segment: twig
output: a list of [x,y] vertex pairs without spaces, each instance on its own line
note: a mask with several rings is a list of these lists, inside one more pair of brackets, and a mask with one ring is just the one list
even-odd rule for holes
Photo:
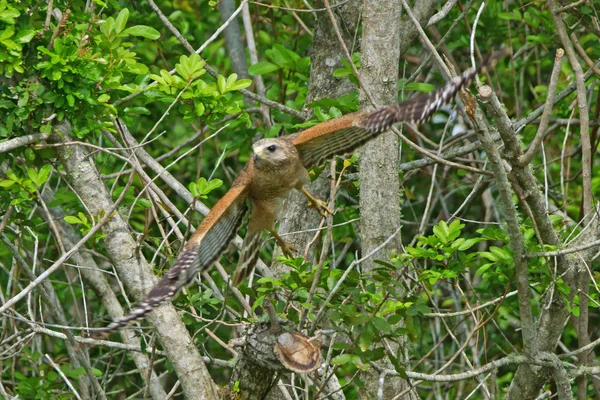
[[555,12],[557,12],[557,13],[565,11],[571,8],[574,8],[586,2],[586,0],[579,0],[575,2],[570,4],[556,9]]
[[1,142],[0,143],[0,153],[4,153],[13,150],[17,148],[44,140],[49,136],[43,133],[36,133],[33,134],[22,136]]
[[593,62],[588,55],[581,45],[576,35],[572,32],[569,36],[572,42],[575,49],[579,55],[585,62],[588,67],[598,76],[600,76],[600,68],[596,67]]
[[543,113],[539,123],[539,126],[536,135],[526,153],[520,156],[518,161],[519,165],[524,167],[530,163],[538,152],[546,132],[554,103],[554,98],[558,82],[558,78],[562,64],[562,58],[565,51],[559,48],[556,53],[554,65],[551,75],[548,91]]
[[51,20],[53,8],[53,1],[55,0],[49,0],[48,3],[46,17],[44,25],[44,32],[48,30],[50,27]]
[[450,71],[438,53],[435,47],[431,42],[423,29],[414,15],[406,0],[400,0],[409,18],[412,22],[419,33],[421,38],[435,59],[438,65],[447,78],[445,79],[450,79],[452,75],[451,75]]
[[430,18],[426,26],[426,28],[430,27],[430,26],[435,24],[440,21],[447,16],[450,11],[454,6],[457,2],[457,0],[448,0],[444,5],[441,10]]
[[[542,105],[537,108],[526,117],[519,120],[513,123],[514,128],[517,132],[530,123],[539,117],[543,112],[545,105]],[[577,82],[573,82],[566,88],[557,94],[554,100],[554,104],[556,104],[564,99],[576,90],[577,86]],[[590,79],[592,75],[595,75],[594,70],[590,68],[584,75],[583,78],[584,82]],[[594,62],[594,66],[600,64],[600,58]]]
[[556,257],[568,254],[575,253],[585,250],[589,249],[596,246],[600,246],[600,240],[595,240],[595,241],[588,243],[584,245],[570,247],[565,249],[555,251],[541,252],[530,253],[523,256],[528,258],[547,257]]
[[[520,259],[524,251],[524,244],[519,222],[519,217],[512,196],[511,188],[506,171],[498,150],[494,145],[486,124],[483,120],[480,110],[476,110],[476,123],[480,129],[478,135],[484,149],[489,157],[491,168],[495,175],[500,200],[504,209],[510,240],[510,247],[514,256],[519,309],[521,314],[521,321],[524,353],[529,356],[533,350],[535,334],[533,318],[530,300],[530,292],[528,281],[527,263]],[[487,104],[495,98],[490,87],[482,87],[479,93]],[[496,118],[498,129],[503,137],[510,135],[500,118]],[[507,140],[503,140],[508,147]]]
[[46,354],[44,355],[46,359],[54,369],[61,377],[65,383],[69,388],[73,394],[78,400],[82,400],[81,396],[79,394],[70,381],[62,371],[58,365],[53,361],[49,355],[50,354]]
[[456,168],[462,169],[482,175],[493,176],[493,173],[473,167],[466,165],[453,162],[443,158],[419,146],[413,142],[404,135],[394,128],[393,130],[399,138],[407,144],[413,149],[422,154],[430,158],[436,162]]

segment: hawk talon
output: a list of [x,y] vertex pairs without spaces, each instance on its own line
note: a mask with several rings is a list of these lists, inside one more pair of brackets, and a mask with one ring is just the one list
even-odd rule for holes
[[282,252],[286,257],[290,258],[294,258],[295,253],[297,253],[297,249],[294,246],[287,242],[283,241],[284,242],[278,242],[279,247],[281,248]]
[[325,201],[318,199],[314,198],[316,199],[308,199],[308,207],[316,209],[322,217],[326,217],[328,213],[329,215],[333,214],[333,212],[327,207],[327,203]]
[[316,209],[322,217],[326,217],[327,214],[334,214],[327,206],[326,202],[315,197],[305,188],[303,186],[300,190],[304,193],[308,200],[308,207]]
[[297,249],[292,245],[281,238],[275,230],[270,230],[271,234],[273,235],[282,251],[282,252],[286,257],[290,258],[294,258],[295,253],[297,253]]

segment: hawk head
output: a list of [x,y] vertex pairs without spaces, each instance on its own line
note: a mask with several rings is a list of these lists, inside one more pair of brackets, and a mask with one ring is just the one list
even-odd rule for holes
[[279,138],[269,138],[267,139],[262,139],[254,143],[252,147],[253,151],[254,165],[259,169],[266,168],[268,169],[274,167],[281,166],[290,162],[290,160],[294,160],[298,158],[297,150],[294,145],[290,141]]

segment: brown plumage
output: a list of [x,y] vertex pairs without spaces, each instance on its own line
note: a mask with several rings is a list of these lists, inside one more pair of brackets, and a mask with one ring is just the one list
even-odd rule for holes
[[275,223],[285,197],[290,190],[295,189],[303,191],[309,199],[309,203],[323,215],[329,211],[324,202],[314,198],[303,188],[309,181],[308,169],[334,156],[350,152],[400,122],[418,122],[427,120],[437,110],[455,96],[460,89],[473,79],[478,70],[470,69],[461,76],[454,78],[442,88],[427,94],[422,94],[400,103],[371,112],[359,112],[321,123],[302,132],[277,138],[259,140],[253,146],[253,155],[233,183],[231,189],[217,202],[186,244],[172,267],[138,305],[124,318],[116,320],[104,329],[94,334],[98,338],[126,326],[131,322],[142,317],[155,307],[170,299],[198,273],[207,269],[218,259],[235,235],[249,206],[251,210],[246,233],[233,282],[237,285],[250,274],[256,263],[262,244],[262,234],[265,229],[273,234],[286,255],[291,256],[295,250],[280,238],[275,231]]

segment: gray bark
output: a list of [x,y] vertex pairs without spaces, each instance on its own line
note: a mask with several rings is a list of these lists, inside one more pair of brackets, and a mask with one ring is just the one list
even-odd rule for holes
[[[392,0],[363,0],[363,31],[361,53],[361,79],[374,100],[375,105],[362,89],[360,103],[362,111],[372,110],[379,106],[394,104],[397,100],[398,71],[400,52],[404,52],[419,33],[412,23],[400,23],[401,7],[400,2]],[[399,165],[398,137],[391,131],[364,145],[360,151],[360,228],[361,250],[363,255],[368,254],[392,235],[401,224]],[[363,264],[363,270],[367,272],[375,267],[374,259],[387,260],[391,251],[400,247],[402,235],[398,235]],[[383,388],[383,398],[391,398],[408,388],[408,382],[397,377],[385,377]],[[414,13],[422,26],[426,23],[435,10],[436,0],[416,2]],[[360,394],[360,398],[369,398],[378,391],[379,375],[373,369],[364,374],[365,388]],[[392,346],[397,355],[403,353],[404,338],[399,338],[400,343]],[[410,392],[402,398],[409,399],[414,395]],[[382,367],[391,367],[382,360]]]
[[[224,30],[225,40],[231,64],[232,70],[237,74],[239,79],[245,78],[249,78],[247,60],[246,62],[245,48],[239,26],[238,17],[235,17]],[[234,0],[219,0],[218,7],[221,15],[221,19],[223,23],[232,15],[236,8]]]
[[282,398],[279,390],[272,390],[280,376],[275,374],[278,372],[287,372],[279,361],[273,351],[277,336],[282,332],[279,326],[270,328],[268,324],[262,323],[256,323],[248,329],[244,344],[240,351],[235,367],[232,373],[231,383],[237,385],[237,392],[243,399],[252,400],[256,400]]
[[[400,225],[399,183],[398,170],[399,161],[398,138],[393,132],[388,132],[363,146],[360,151],[360,203],[361,219],[360,226],[362,254],[368,254],[393,234]],[[361,110],[369,111],[381,106],[397,103],[397,87],[400,44],[399,27],[401,8],[400,4],[393,0],[381,1],[365,0],[364,3],[361,73],[362,82],[371,94],[376,104],[372,104],[365,91],[361,90],[360,100]],[[389,244],[363,263],[363,268],[368,271],[374,267],[373,259],[387,260],[390,250],[399,248],[400,240],[398,235]]]
[[[360,235],[361,251],[363,255],[368,254],[388,239],[400,227],[400,185],[398,171],[399,164],[398,137],[392,132],[388,132],[363,146],[360,150],[359,168],[360,172]],[[397,103],[397,88],[400,51],[400,23],[401,7],[400,2],[393,0],[363,0],[363,29],[361,53],[361,79],[364,86],[360,93],[360,109],[368,112],[380,106]],[[363,374],[365,385],[359,394],[360,399],[373,399],[378,391],[379,383],[379,375],[376,370],[371,369]],[[391,250],[398,249],[401,243],[399,234],[362,265],[363,271],[367,273],[377,265],[372,260],[379,259],[387,261]],[[396,377],[386,377],[383,388],[383,398],[388,399],[408,388],[406,381]],[[380,366],[393,368],[383,360]],[[374,104],[366,92],[371,94]]]
[[[156,329],[157,334],[167,356],[179,378],[184,392],[187,398],[195,398],[216,399],[216,388],[194,343],[172,304],[166,303],[145,317]],[[126,223],[117,212],[101,229],[106,236],[104,242],[107,253],[124,284],[138,301],[158,282],[151,266],[138,251],[137,243],[132,236]],[[100,177],[99,172],[86,151],[80,145],[66,145],[57,148],[58,156],[65,169],[73,189],[94,216],[98,216],[111,209],[112,199]],[[59,143],[68,140],[71,127],[67,121],[56,126],[57,132],[51,136],[52,141]]]
[[[332,75],[336,69],[343,67],[341,59],[346,57],[339,42],[329,16],[326,12],[315,13],[316,20],[313,46],[311,53],[311,65],[310,84],[306,100],[307,104],[325,97],[336,98],[349,93],[355,88],[346,77],[337,78]],[[333,11],[343,39],[351,54],[359,48],[357,31],[359,22],[360,4],[359,0],[353,0],[341,7],[336,7]],[[324,8],[324,2],[319,0],[315,2],[315,8]]]

